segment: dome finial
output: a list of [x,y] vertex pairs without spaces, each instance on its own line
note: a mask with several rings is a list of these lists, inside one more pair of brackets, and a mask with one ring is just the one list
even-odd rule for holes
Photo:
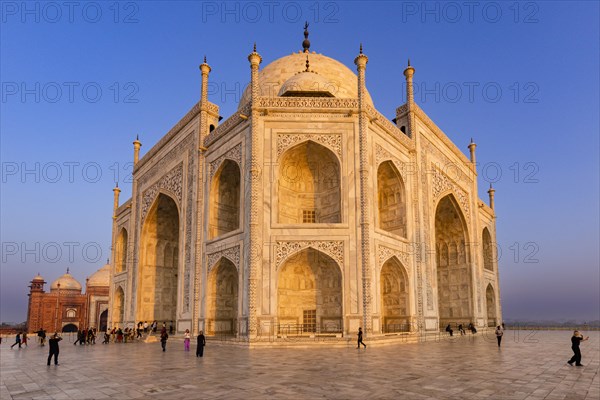
[[253,52],[256,53],[256,42],[254,42],[253,48]]
[[304,38],[305,38],[302,44],[303,48],[303,52],[308,53],[309,51],[310,46],[310,42],[308,39],[309,34],[308,29],[308,27],[309,25],[307,21],[305,22],[304,31]]
[[306,67],[305,72],[309,72],[309,58],[307,53],[306,60]]
[[360,43],[359,54],[363,54],[363,48],[362,43]]
[[67,267],[66,273],[69,274],[69,267]]

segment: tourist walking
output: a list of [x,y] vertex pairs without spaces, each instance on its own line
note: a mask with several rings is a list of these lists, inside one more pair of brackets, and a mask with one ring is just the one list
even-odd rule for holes
[[498,347],[502,346],[501,345],[501,342],[503,334],[503,330],[501,326],[499,325],[498,325],[495,331],[496,336],[497,340]]
[[21,332],[18,332],[15,339],[15,342],[12,346],[11,344],[11,349],[16,345],[18,345],[18,348],[21,349]]
[[477,332],[477,331],[475,327],[472,323],[469,323],[468,329],[470,330],[472,334],[476,334]]
[[363,334],[362,329],[360,326],[359,328],[357,336],[358,335],[357,345],[357,349],[359,349],[361,344],[363,345],[366,350],[367,345],[363,343]]
[[197,347],[196,356],[199,357],[203,357],[204,348],[206,343],[205,337],[203,333],[203,331],[200,331],[198,336],[197,337]]
[[156,320],[155,319],[152,323],[151,328],[152,333],[156,333],[157,331],[157,325],[158,325]]
[[168,334],[165,328],[162,329],[160,339],[162,350],[164,353],[166,350],[166,345],[168,338]]
[[37,333],[38,337],[40,337],[40,345],[43,346],[45,345],[46,337],[46,332],[45,330],[41,328]]
[[59,343],[62,339],[63,338],[59,337],[58,333],[55,333],[49,340],[49,355],[47,360],[47,364],[49,367],[51,360],[51,359],[54,355],[54,365],[59,365],[58,363],[59,347]]
[[25,332],[23,332],[22,339],[22,345],[28,346],[27,341],[27,333]]
[[148,332],[148,325],[147,321],[144,321],[143,326],[144,333],[147,334]]
[[190,340],[191,338],[189,329],[186,329],[185,333],[184,334],[184,351],[190,351]]
[[581,363],[581,352],[579,347],[581,342],[589,339],[589,336],[585,338],[583,336],[578,330],[575,330],[571,339],[572,345],[571,347],[574,353],[573,357],[566,363],[572,366],[574,361],[576,366],[584,366]]
[[80,343],[82,336],[82,332],[83,331],[79,330],[77,332],[77,338],[75,342],[72,344],[76,345],[79,341]]

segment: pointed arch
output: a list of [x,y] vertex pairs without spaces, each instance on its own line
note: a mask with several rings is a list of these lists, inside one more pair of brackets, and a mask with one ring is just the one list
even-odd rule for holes
[[224,234],[237,230],[240,226],[241,177],[240,166],[234,161],[226,158],[219,167],[213,178],[210,191],[209,232],[209,238],[213,239]]
[[62,327],[62,333],[66,333],[77,332],[78,330],[78,328],[77,323],[68,323]]
[[298,252],[284,262],[278,273],[277,298],[277,310],[280,332],[295,333],[324,332],[343,332],[343,313],[342,274],[339,265],[330,257],[324,253],[309,247]]
[[379,228],[406,238],[407,233],[406,198],[406,193],[404,183],[399,172],[393,162],[389,160],[381,163],[378,168],[377,175],[378,218],[377,222]]
[[116,244],[115,257],[115,273],[120,273],[126,271],[127,267],[128,241],[128,234],[126,228],[122,228],[119,232]]
[[488,323],[486,324],[490,327],[494,327],[497,326],[497,314],[496,299],[496,295],[493,287],[491,283],[489,283],[486,288],[486,299],[487,319]]
[[493,265],[494,257],[494,250],[492,242],[490,233],[487,227],[482,230],[482,247],[483,255],[484,269],[491,271],[495,270],[494,269]]
[[207,284],[207,332],[209,335],[220,334],[235,334],[237,331],[239,287],[239,275],[236,267],[227,257],[221,257],[209,274]]
[[99,316],[99,320],[98,327],[99,331],[103,332],[107,331],[108,311],[108,309],[102,311]]
[[436,246],[441,252],[436,268],[439,321],[439,326],[460,323],[467,324],[473,321],[473,307],[471,274],[467,252],[463,245],[468,241],[467,225],[461,209],[453,194],[449,194],[440,199],[437,205],[435,215],[435,236]]
[[147,214],[142,226],[140,264],[137,308],[137,320],[156,321],[170,321],[176,319],[178,282],[180,234],[180,214],[175,200],[167,194],[160,192]]
[[308,223],[340,223],[342,219],[341,214],[341,191],[340,164],[337,157],[329,148],[307,139],[285,151],[280,160],[277,179],[278,201],[278,222],[291,224]]
[[381,308],[383,323],[383,329],[384,333],[391,332],[408,331],[410,326],[409,280],[407,271],[398,258],[394,256],[386,261],[381,268],[380,277],[380,290]]
[[122,326],[124,319],[124,298],[125,300],[124,292],[120,284],[116,289],[114,293],[113,299],[112,320],[113,326]]

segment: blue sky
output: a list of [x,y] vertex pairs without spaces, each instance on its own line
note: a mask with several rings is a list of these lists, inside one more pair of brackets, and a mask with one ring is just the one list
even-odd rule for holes
[[408,57],[415,68],[416,101],[465,153],[471,136],[476,141],[479,166],[479,194],[485,201],[490,180],[495,186],[502,304],[505,318],[544,319],[600,319],[599,224],[599,7],[597,2],[286,2],[17,2],[3,1],[0,46],[1,113],[0,118],[2,170],[1,217],[0,321],[22,321],[26,319],[27,284],[38,271],[50,282],[69,268],[81,282],[105,263],[110,251],[112,188],[118,179],[123,201],[129,197],[133,139],[139,133],[143,155],[194,105],[200,94],[199,64],[205,54],[212,68],[209,98],[220,107],[225,118],[233,112],[249,77],[248,55],[255,41],[265,64],[301,48],[303,22],[309,20],[311,49],[334,58],[355,70],[353,62],[361,42],[368,57],[367,86],[378,110],[391,119],[405,99],[402,73]]

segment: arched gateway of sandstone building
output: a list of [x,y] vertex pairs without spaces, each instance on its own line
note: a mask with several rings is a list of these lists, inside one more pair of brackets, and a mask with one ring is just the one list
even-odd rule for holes
[[356,73],[338,61],[310,51],[307,39],[302,51],[277,59],[261,69],[262,58],[255,49],[248,57],[250,82],[235,113],[221,122],[218,106],[208,101],[207,88],[211,66],[201,63],[202,94],[199,102],[140,159],[140,141],[134,141],[133,197],[119,206],[119,188],[114,189],[113,259],[110,292],[110,325],[132,326],[139,321],[172,321],[178,332],[203,330],[210,335],[233,335],[251,341],[290,335],[354,335],[360,326],[370,335],[404,332],[437,331],[448,324],[471,323],[479,327],[497,324],[501,318],[498,272],[494,246],[496,234],[492,188],[489,206],[479,199],[474,143],[469,144],[470,158],[466,157],[414,102],[412,80],[415,69],[409,65],[405,70],[407,102],[398,108],[393,122],[376,110],[365,86],[367,56],[360,52],[355,59]]

